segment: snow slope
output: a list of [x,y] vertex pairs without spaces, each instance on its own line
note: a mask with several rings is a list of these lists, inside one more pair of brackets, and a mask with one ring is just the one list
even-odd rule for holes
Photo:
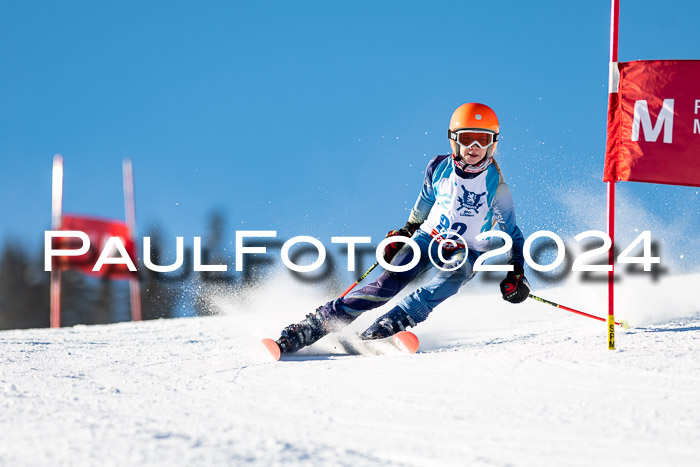
[[[699,465],[700,449],[700,309],[686,291],[696,289],[700,275],[666,277],[656,284],[646,279],[624,280],[618,289],[619,316],[630,321],[634,328],[618,332],[618,351],[606,350],[605,324],[532,301],[516,306],[503,302],[496,292],[478,296],[469,285],[414,331],[423,340],[420,352],[412,356],[393,352],[380,356],[349,356],[333,354],[332,339],[325,339],[292,360],[273,363],[267,359],[256,341],[263,336],[276,336],[282,326],[302,317],[325,299],[303,288],[296,303],[280,307],[281,292],[298,285],[278,282],[244,298],[221,293],[211,298],[223,316],[97,326],[0,332],[0,465],[210,465],[214,464],[377,465]],[[605,285],[573,285],[533,292],[590,313],[605,314]],[[349,331],[361,329],[378,315],[362,316]]]

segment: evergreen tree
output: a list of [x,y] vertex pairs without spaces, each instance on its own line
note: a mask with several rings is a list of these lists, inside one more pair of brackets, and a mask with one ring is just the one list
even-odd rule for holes
[[49,323],[49,273],[43,271],[43,260],[39,269],[37,263],[19,241],[11,240],[5,240],[0,257],[0,329],[47,327]]
[[[178,301],[178,289],[177,282],[181,281],[183,273],[179,274],[175,273],[171,275],[166,273],[160,273],[140,267],[143,272],[141,279],[141,292],[142,316],[144,320],[149,319],[167,318],[174,317],[174,309]],[[156,265],[162,265],[161,261],[163,261],[162,248],[163,242],[158,230],[153,229],[148,236],[151,238],[151,250],[150,254],[152,263]],[[188,268],[187,264],[183,264],[183,269]],[[187,258],[187,252],[184,257]],[[185,263],[189,262],[185,259]]]

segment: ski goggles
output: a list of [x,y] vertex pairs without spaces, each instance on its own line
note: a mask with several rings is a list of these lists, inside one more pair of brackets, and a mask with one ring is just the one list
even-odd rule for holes
[[448,129],[448,138],[465,147],[470,147],[475,144],[482,149],[486,149],[495,143],[498,139],[498,134],[488,130],[478,129],[462,129],[452,132],[454,131]]

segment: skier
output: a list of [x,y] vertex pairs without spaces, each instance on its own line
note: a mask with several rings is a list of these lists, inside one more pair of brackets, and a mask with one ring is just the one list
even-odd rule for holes
[[[387,236],[411,237],[420,248],[420,260],[415,266],[404,272],[385,271],[373,282],[341,298],[328,302],[300,322],[286,327],[276,342],[283,353],[293,352],[350,323],[362,313],[386,303],[414,279],[434,266],[439,266],[439,271],[430,281],[407,296],[360,335],[362,339],[384,338],[424,321],[437,305],[454,294],[474,276],[473,266],[477,258],[490,248],[490,240],[476,240],[477,234],[493,229],[496,224],[513,239],[513,245],[508,254],[508,263],[514,267],[500,284],[503,299],[518,304],[529,296],[529,284],[524,275],[523,236],[517,225],[512,196],[493,157],[498,142],[499,126],[495,112],[484,104],[466,103],[456,109],[451,118],[448,132],[452,153],[437,156],[428,163],[421,191],[404,228],[390,231]],[[384,249],[384,259],[393,266],[410,264],[415,252],[410,246],[395,241]]]

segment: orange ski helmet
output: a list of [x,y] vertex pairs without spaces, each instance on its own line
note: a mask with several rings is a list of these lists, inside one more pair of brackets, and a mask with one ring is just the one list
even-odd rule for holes
[[[497,145],[499,132],[499,124],[498,119],[494,111],[486,105],[478,103],[464,103],[453,112],[448,129],[448,136],[452,150],[453,159],[459,168],[468,172],[479,172],[483,170],[491,163],[492,157]],[[482,148],[487,147],[487,152],[482,162],[475,166],[469,166],[462,162],[459,153],[458,145],[463,145],[462,141],[472,142],[466,145],[477,144]],[[481,132],[488,134],[485,140],[477,140],[470,137]]]

